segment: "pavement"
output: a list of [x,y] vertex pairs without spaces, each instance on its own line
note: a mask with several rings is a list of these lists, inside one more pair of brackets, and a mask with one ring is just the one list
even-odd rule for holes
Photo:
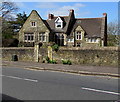
[[78,65],[71,65],[55,64],[41,63],[37,62],[39,63],[35,62],[30,62],[14,61],[2,61],[2,66],[7,66],[5,67],[9,66],[14,67],[23,68],[31,70],[44,70],[55,71],[64,72],[77,74],[88,75],[93,75],[102,76],[115,77],[120,78],[120,75],[118,69],[119,69],[118,67],[106,66],[94,66]]

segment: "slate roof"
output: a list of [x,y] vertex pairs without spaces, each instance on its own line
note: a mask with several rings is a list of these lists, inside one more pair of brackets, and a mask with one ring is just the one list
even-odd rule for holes
[[76,19],[75,24],[74,24],[71,32],[71,36],[74,30],[77,26],[81,26],[82,28],[85,32],[85,37],[101,37],[101,33],[102,23],[102,19],[104,18],[78,18],[80,19]]
[[[55,16],[51,19],[43,20],[37,12],[36,10],[33,10],[31,13],[34,11],[35,11],[40,18],[48,28],[51,32],[58,33],[65,33],[69,36],[72,36],[75,28],[78,26],[81,26],[82,28],[85,32],[85,37],[102,37],[104,34],[106,28],[104,27],[106,26],[105,21],[105,17],[97,18],[80,18],[76,19],[74,16],[74,10],[70,11],[69,15],[68,16]],[[63,27],[62,29],[58,28],[55,28],[55,20],[59,17],[63,20]]]
[[[70,17],[71,15],[67,16],[55,16],[53,19],[49,20],[49,19],[45,21],[48,23],[48,24],[50,28],[53,32],[61,32],[65,33],[69,36],[72,36],[75,28],[78,26],[81,26],[82,28],[85,32],[85,37],[102,37],[102,31],[101,33],[102,28],[106,25],[105,24],[103,21],[104,17],[98,18],[81,18],[75,19],[75,18],[71,20],[72,17]],[[58,18],[56,17],[60,17],[63,21],[64,22],[63,26],[63,29],[56,29],[55,26],[55,20]]]
[[50,20],[48,18],[46,21],[53,32],[61,32],[66,33],[68,26],[68,24],[69,16],[59,16],[62,20],[63,22],[63,28],[62,29],[58,29],[58,27],[56,30],[55,25],[55,20],[59,17],[57,16],[54,17],[54,18]]

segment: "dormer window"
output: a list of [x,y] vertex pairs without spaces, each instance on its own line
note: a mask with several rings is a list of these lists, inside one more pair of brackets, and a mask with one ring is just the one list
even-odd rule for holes
[[55,21],[55,27],[58,28],[63,28],[63,22],[61,18],[59,16]]

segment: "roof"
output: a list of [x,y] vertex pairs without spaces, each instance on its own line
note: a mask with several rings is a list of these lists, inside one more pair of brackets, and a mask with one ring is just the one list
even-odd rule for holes
[[[37,14],[46,26],[51,32],[58,33],[64,33],[68,35],[69,36],[73,36],[73,33],[75,29],[79,26],[81,26],[81,27],[85,32],[85,37],[100,37],[104,36],[106,28],[105,26],[108,25],[104,22],[107,22],[107,14],[106,16],[99,18],[78,18],[76,19],[74,15],[74,10],[70,10],[70,12],[68,16],[55,16],[53,14],[53,18],[51,19],[43,20],[40,16],[37,12],[38,11],[34,10],[30,13],[35,12],[37,13]],[[55,28],[55,20],[59,17],[60,17],[63,22],[63,28]],[[103,14],[105,15],[105,13]]]
[[[67,29],[68,25],[67,25],[69,17],[70,16],[55,16],[54,18],[50,20],[48,18],[46,21],[53,32],[64,32],[65,33]],[[63,23],[63,27],[64,28],[60,29],[55,28],[55,20],[59,17],[62,19]]]
[[85,37],[101,37],[101,33],[102,23],[102,18],[78,18],[80,19],[76,19],[75,23],[72,29],[71,33],[72,35],[72,33],[77,26],[81,26],[82,28],[85,32]]

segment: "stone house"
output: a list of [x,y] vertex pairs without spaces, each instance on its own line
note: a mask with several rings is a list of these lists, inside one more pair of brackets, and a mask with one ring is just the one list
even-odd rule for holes
[[75,10],[71,9],[68,16],[55,16],[52,14],[48,14],[48,18],[47,20],[43,20],[37,12],[36,10],[32,10],[28,18],[19,32],[19,43],[23,45],[24,46],[34,46],[35,42],[36,43],[42,42],[44,44],[46,44],[50,42],[54,42],[60,46],[72,46],[77,47],[100,46],[107,46],[107,14],[105,13],[103,13],[103,17],[97,18],[75,18],[74,11]]

